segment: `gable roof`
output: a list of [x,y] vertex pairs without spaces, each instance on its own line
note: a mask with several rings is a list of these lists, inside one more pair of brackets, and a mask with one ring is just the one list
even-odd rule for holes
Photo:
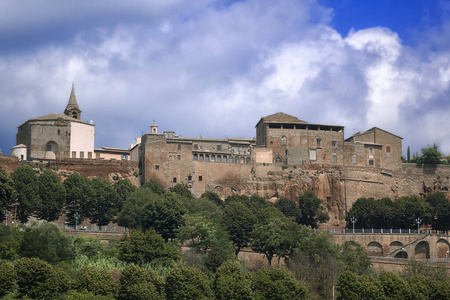
[[260,122],[269,123],[291,123],[300,124],[298,123],[305,124],[309,124],[306,122],[298,119],[298,118],[291,115],[286,114],[282,112],[279,112],[265,117],[261,117],[259,121],[256,126],[258,126]]
[[51,121],[62,120],[67,121],[80,123],[93,126],[95,125],[91,124],[79,120],[68,116],[64,114],[52,113],[51,113],[49,114],[31,119],[28,120],[21,124],[19,127],[26,123],[26,122],[35,121]]
[[379,130],[386,133],[401,139],[403,139],[403,138],[399,136],[387,131],[377,127],[373,127],[363,132],[358,132],[354,134],[345,140],[346,141],[348,141],[353,138],[359,136],[374,132],[375,130]]

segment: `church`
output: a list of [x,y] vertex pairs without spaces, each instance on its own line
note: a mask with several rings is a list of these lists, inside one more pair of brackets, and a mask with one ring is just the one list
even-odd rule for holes
[[81,121],[81,111],[78,105],[73,84],[68,103],[63,113],[52,113],[39,117],[28,120],[18,127],[18,132],[16,136],[16,146],[11,149],[11,155],[16,156],[22,160],[35,161],[39,161],[69,158],[94,158],[94,141],[95,131],[92,122],[88,123]]

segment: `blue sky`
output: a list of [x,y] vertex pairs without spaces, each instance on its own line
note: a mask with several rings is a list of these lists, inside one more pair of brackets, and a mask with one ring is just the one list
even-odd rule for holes
[[0,147],[5,155],[14,144],[18,126],[28,119],[51,113],[62,113],[67,103],[73,81],[83,121],[95,120],[96,128],[96,147],[108,146],[126,148],[156,120],[160,131],[171,130],[184,137],[255,137],[255,125],[261,117],[281,111],[309,122],[344,125],[346,137],[376,126],[403,137],[404,154],[409,144],[413,152],[435,141],[444,153],[450,154],[450,25],[450,0],[364,0],[320,0],[288,1],[260,0],[230,1],[210,0],[112,1],[2,0],[0,4]]

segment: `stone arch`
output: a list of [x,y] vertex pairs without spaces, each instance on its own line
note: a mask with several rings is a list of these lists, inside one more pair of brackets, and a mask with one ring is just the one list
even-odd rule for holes
[[399,259],[407,259],[408,257],[408,255],[406,251],[399,251],[399,252],[395,254],[394,258]]
[[448,241],[444,239],[440,239],[437,241],[436,248],[437,258],[446,258],[450,257],[450,245]]
[[239,163],[241,164],[245,164],[245,158],[244,157],[240,157],[240,162]]
[[426,241],[420,241],[415,247],[415,259],[429,259],[430,257],[430,250],[429,243]]
[[398,241],[394,241],[390,243],[389,247],[389,251],[392,252],[401,248],[405,245],[404,244]]
[[366,250],[369,256],[381,256],[383,255],[383,251],[382,246],[381,244],[375,241],[371,241],[367,246]]
[[251,160],[248,156],[246,159],[246,164],[250,164],[251,162]]
[[279,164],[283,163],[283,158],[279,155],[277,155],[274,160],[274,163]]
[[56,159],[56,154],[59,150],[58,149],[58,144],[54,141],[51,141],[47,142],[45,150],[45,159]]

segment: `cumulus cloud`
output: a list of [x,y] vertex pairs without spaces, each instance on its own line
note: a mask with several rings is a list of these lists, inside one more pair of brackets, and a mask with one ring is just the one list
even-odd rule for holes
[[[96,125],[96,147],[107,146],[126,147],[155,120],[161,130],[174,130],[183,136],[230,137],[235,136],[254,137],[254,126],[261,116],[282,111],[309,122],[346,125],[346,135],[377,126],[404,137],[404,148],[411,144],[414,150],[437,141],[444,151],[450,152],[450,134],[436,128],[439,124],[446,125],[450,119],[447,100],[450,78],[450,61],[445,50],[426,51],[404,45],[397,34],[386,28],[370,28],[351,32],[344,37],[331,27],[332,10],[313,0],[285,2],[273,1],[173,1],[139,1],[125,5],[108,3],[108,10],[104,9],[105,2],[87,2],[69,1],[53,11],[43,9],[19,11],[19,6],[7,1],[0,10],[0,45],[14,31],[18,34],[13,43],[28,45],[17,52],[9,50],[0,55],[0,94],[3,108],[0,112],[1,149],[5,150],[13,146],[17,126],[27,119],[53,112],[62,112],[68,100],[71,84],[74,80],[76,92],[84,121],[93,119]],[[27,40],[31,31],[41,35],[48,29],[53,34],[34,44]],[[62,39],[57,33],[65,30],[69,33]],[[30,18],[30,26],[17,20]],[[18,18],[10,17],[17,12]]]

